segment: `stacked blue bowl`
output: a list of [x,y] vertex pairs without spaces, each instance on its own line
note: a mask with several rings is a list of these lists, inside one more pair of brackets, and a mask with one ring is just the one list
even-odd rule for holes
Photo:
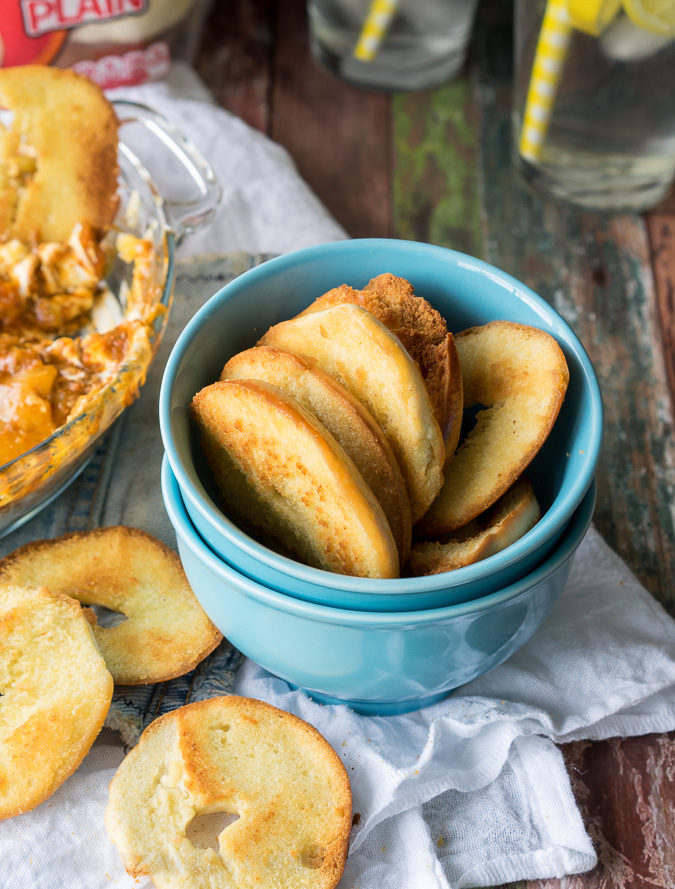
[[[573,555],[591,521],[594,499],[593,478],[601,442],[602,408],[598,384],[588,356],[570,327],[544,300],[510,276],[481,261],[444,248],[407,241],[372,239],[336,242],[279,257],[245,273],[219,291],[197,313],[182,332],[167,363],[160,398],[160,421],[165,452],[162,480],[164,498],[188,578],[210,618],[239,649],[266,668],[321,699],[340,701],[370,712],[400,712],[425,705],[504,660],[536,630],[564,585]],[[267,548],[234,525],[223,512],[188,409],[195,393],[218,378],[225,362],[234,354],[254,345],[269,326],[297,314],[319,295],[343,282],[359,288],[384,271],[404,277],[444,316],[451,332],[501,319],[538,327],[555,336],[565,355],[571,376],[565,400],[550,436],[527,471],[543,513],[539,523],[512,545],[483,561],[449,572],[423,577],[383,580],[349,577],[308,567]]]

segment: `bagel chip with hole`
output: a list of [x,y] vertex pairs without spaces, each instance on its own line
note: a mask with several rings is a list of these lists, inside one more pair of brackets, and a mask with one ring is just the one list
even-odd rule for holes
[[76,769],[89,750],[104,723],[112,699],[113,683],[79,603],[64,595],[0,583],[0,819],[7,818],[30,810],[51,796]]
[[522,537],[534,526],[542,514],[529,480],[521,478],[489,509],[443,542],[420,541],[413,546],[405,572],[407,576],[422,576],[451,571],[478,562],[503,550]]
[[96,641],[116,684],[138,685],[165,681],[188,673],[217,646],[223,637],[206,615],[190,588],[178,555],[152,536],[138,529],[120,526],[100,528],[27,544],[0,560],[0,583],[9,583],[31,588],[47,587],[51,592],[70,596],[86,606],[98,606],[121,614],[125,619],[114,626],[99,626],[92,609],[88,614]]
[[443,487],[416,530],[419,536],[426,539],[438,539],[464,526],[491,506],[521,475],[541,448],[551,430],[561,408],[569,380],[569,372],[563,352],[554,338],[540,329],[505,321],[495,321],[460,332],[455,339],[462,369],[465,408],[480,406],[474,427],[460,445],[447,470]]
[[[120,766],[111,783],[105,822],[108,834],[117,847],[127,871],[135,877],[149,876],[159,889],[266,889],[334,889],[343,872],[351,826],[351,792],[346,771],[338,755],[318,731],[299,718],[255,699],[230,696],[193,703],[170,712],[151,723]],[[229,822],[211,842],[198,839],[195,822],[221,814]]]

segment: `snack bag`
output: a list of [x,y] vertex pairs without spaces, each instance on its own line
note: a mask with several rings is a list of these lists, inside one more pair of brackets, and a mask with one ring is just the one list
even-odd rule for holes
[[6,67],[38,63],[70,68],[89,77],[105,89],[125,85],[133,85],[164,78],[175,60],[191,61],[210,0],[0,0],[0,67]]

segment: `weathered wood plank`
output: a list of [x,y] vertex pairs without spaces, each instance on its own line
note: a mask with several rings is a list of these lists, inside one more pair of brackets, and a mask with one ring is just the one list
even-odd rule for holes
[[395,236],[443,245],[474,255],[482,255],[476,158],[477,146],[477,114],[469,78],[462,77],[435,91],[416,93],[400,93],[393,96],[393,138],[394,142],[393,193],[394,231]]
[[646,220],[651,253],[652,266],[654,273],[658,312],[664,359],[671,397],[671,402],[675,407],[675,197],[673,212],[665,212],[660,209],[647,215]]
[[561,880],[545,880],[526,884],[531,889],[670,889],[675,883],[675,767],[675,732],[668,735],[651,735],[635,738],[613,739],[605,743],[576,742],[562,747],[580,811],[599,858],[598,866],[588,873],[566,877]]
[[482,225],[487,259],[530,285],[564,315],[586,345],[598,375],[605,405],[605,433],[603,451],[598,468],[598,503],[595,520],[601,532],[663,605],[675,612],[675,551],[672,507],[675,501],[675,453],[672,434],[672,412],[660,338],[656,293],[645,224],[638,216],[603,216],[584,212],[532,195],[514,175],[511,160],[510,107],[510,15],[503,4],[489,4],[485,14],[495,18],[477,33],[478,84],[481,102],[481,154],[483,201]]
[[287,148],[305,179],[330,211],[352,237],[389,236],[391,228],[390,170],[391,166],[390,103],[387,94],[357,90],[317,67],[309,55],[305,5],[294,0],[278,0],[276,7],[276,40],[272,102],[271,136]]
[[195,65],[198,72],[213,93],[218,103],[257,129],[268,132],[270,124],[271,61],[273,41],[272,18],[272,0],[238,0],[237,3],[214,3],[206,21]]
[[654,210],[646,213],[648,219],[652,212],[659,214],[660,213],[675,213],[675,182],[666,197],[664,199]]
[[[660,220],[647,218],[652,238],[652,253],[643,220],[634,216],[606,217],[585,213],[534,197],[514,178],[511,167],[510,102],[510,13],[503,4],[484,6],[478,49],[483,205],[482,225],[488,259],[519,277],[552,302],[580,334],[598,371],[606,410],[605,446],[598,471],[599,497],[596,525],[658,598],[673,610],[673,536],[672,415],[661,337],[672,319],[672,244],[663,230],[657,243],[653,230]],[[529,884],[537,889],[663,889],[675,885],[672,856],[675,740],[671,737],[651,736],[565,746],[564,751],[584,820],[601,859],[597,869],[586,875]],[[660,254],[663,264],[653,277],[650,262]]]

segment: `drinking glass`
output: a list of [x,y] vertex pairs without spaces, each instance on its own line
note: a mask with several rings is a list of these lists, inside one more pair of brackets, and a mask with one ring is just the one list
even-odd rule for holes
[[314,58],[334,74],[359,85],[375,88],[411,90],[432,87],[448,80],[460,70],[465,58],[477,0],[308,0],[310,43]]
[[[665,21],[648,20],[649,29],[637,23],[619,4],[608,22],[582,22],[587,32],[574,25],[573,10],[580,0],[516,0],[515,33],[514,131],[515,164],[529,183],[543,192],[587,208],[611,211],[641,211],[662,200],[675,174],[675,33]],[[587,0],[586,11],[602,6],[597,0]],[[624,7],[634,9],[636,4],[624,1]],[[668,11],[668,2],[660,6]]]

